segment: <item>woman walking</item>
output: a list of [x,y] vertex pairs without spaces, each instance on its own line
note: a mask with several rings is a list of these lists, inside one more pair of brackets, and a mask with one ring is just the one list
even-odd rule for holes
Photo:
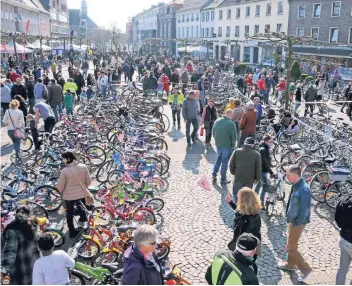
[[57,186],[65,202],[66,208],[66,213],[67,225],[69,230],[69,234],[71,238],[76,236],[80,232],[74,228],[73,222],[73,218],[74,206],[76,205],[77,209],[79,210],[80,216],[79,222],[83,223],[87,222],[86,212],[82,210],[80,202],[85,203],[85,199],[88,193],[87,188],[91,184],[92,180],[88,170],[87,166],[79,163],[74,153],[70,151],[62,153],[62,159],[66,166],[61,172],[59,180]]
[[5,114],[3,118],[3,123],[8,126],[8,135],[12,141],[14,145],[14,148],[17,160],[20,160],[20,147],[21,139],[16,136],[15,135],[15,129],[18,128],[24,128],[25,124],[24,117],[24,115],[22,111],[18,109],[20,105],[19,101],[17,100],[12,100],[9,105],[10,109],[6,110]]
[[6,84],[2,82],[1,85],[1,95],[0,93],[1,101],[1,107],[4,114],[9,108],[9,104],[11,100],[11,91],[9,87],[5,85]]
[[[230,250],[235,250],[237,240],[241,234],[246,233],[251,233],[261,241],[261,232],[260,234],[261,223],[260,212],[262,207],[259,196],[251,189],[247,187],[244,187],[238,192],[237,197],[237,206],[233,201],[229,195],[227,195],[226,200],[235,211],[234,230],[234,236],[232,240],[228,245]],[[260,256],[261,254],[261,248],[259,245],[257,248],[256,254]]]
[[36,230],[37,224],[35,218],[31,216],[30,209],[26,206],[20,206],[16,211],[15,219],[5,228],[3,235],[5,239],[5,245],[1,265],[3,274],[10,274],[10,285],[32,285],[32,273],[35,261],[40,258],[40,252],[38,247]]
[[217,110],[214,105],[214,101],[213,99],[209,99],[208,101],[208,105],[204,108],[202,116],[202,125],[204,125],[205,132],[206,132],[205,136],[205,140],[206,148],[209,148],[211,144],[209,143],[211,142],[212,130],[214,123],[217,118]]

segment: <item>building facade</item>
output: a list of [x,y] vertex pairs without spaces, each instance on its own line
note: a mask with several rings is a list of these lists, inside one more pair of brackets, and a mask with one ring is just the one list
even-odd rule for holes
[[275,65],[275,61],[272,54],[280,54],[284,57],[282,48],[264,47],[261,43],[255,40],[250,40],[247,38],[259,34],[263,34],[266,32],[282,32],[287,33],[288,28],[289,8],[288,0],[225,0],[215,8],[215,18],[216,26],[215,31],[218,41],[215,45],[215,59],[223,60],[229,57],[233,58],[237,61],[245,62],[249,64],[254,64]]
[[85,0],[82,0],[81,5],[81,9],[69,9],[69,20],[70,34],[72,31],[72,35],[75,36],[83,38],[87,38],[92,32],[96,32],[94,30],[98,28],[98,25],[92,20],[88,17],[87,9],[88,10],[87,4]]
[[298,0],[290,1],[289,29],[288,30],[289,35],[300,36],[311,36],[315,38],[319,41],[326,42],[326,45],[298,46],[294,47],[294,52],[298,54],[311,55],[317,56],[321,60],[330,57],[347,59],[352,67],[352,0],[335,1],[329,0],[316,0],[310,1]]
[[176,37],[176,11],[183,6],[183,0],[174,0],[159,8],[158,18],[157,35],[159,39],[160,54],[165,52],[169,55],[176,55],[176,43],[174,40]]
[[70,32],[69,23],[69,12],[66,0],[40,0],[40,1],[45,8],[46,10],[50,12],[51,32],[52,37],[69,36]]
[[45,9],[39,0],[32,0],[34,1],[26,0],[17,1],[15,0],[1,0],[1,29],[8,33],[25,33],[27,23],[29,23],[28,30],[28,35],[43,36],[50,36],[50,14]]

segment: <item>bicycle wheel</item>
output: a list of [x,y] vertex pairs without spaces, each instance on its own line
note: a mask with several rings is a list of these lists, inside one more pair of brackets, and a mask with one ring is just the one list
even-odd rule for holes
[[70,281],[69,285],[86,285],[85,280],[85,279],[82,275],[77,272],[71,272],[69,275]]
[[315,201],[322,203],[326,201],[324,195],[326,191],[329,186],[330,179],[329,172],[327,171],[322,171],[317,173],[312,177],[312,178],[310,182],[310,186],[312,197]]
[[158,158],[154,157],[142,157],[144,158],[140,159],[136,167],[137,171],[141,172],[142,171],[148,171],[149,175],[153,175],[151,176],[157,175],[161,175],[163,172],[163,167],[162,163]]
[[49,216],[47,211],[44,207],[40,205],[35,202],[27,200],[23,200],[22,202],[21,200],[21,205],[24,205],[28,206],[31,211],[32,215],[33,215],[36,217],[44,217],[48,218]]
[[301,170],[302,171],[309,163],[310,162],[313,160],[311,156],[307,155],[304,155],[300,156],[296,159],[295,164],[299,166]]
[[314,175],[321,171],[326,170],[326,168],[320,163],[312,163],[308,165],[302,170],[302,177],[308,184],[311,181]]
[[146,209],[136,209],[133,215],[133,221],[140,225],[145,224],[153,225],[156,221],[154,214],[150,211]]
[[101,147],[97,146],[89,146],[85,151],[92,165],[97,166],[99,166],[103,164],[106,160],[106,154],[104,150]]
[[272,216],[274,212],[274,203],[269,201],[266,201],[265,204],[265,210],[266,214],[269,218],[272,217]]
[[160,120],[161,120],[161,121],[164,125],[163,132],[167,132],[169,130],[170,126],[170,121],[168,117],[164,114],[162,112]]
[[118,181],[124,174],[119,170],[114,170],[112,171],[108,174],[107,181],[113,186],[117,185]]
[[167,181],[160,177],[152,177],[146,179],[146,184],[145,188],[148,188],[153,190],[155,194],[161,194],[167,190]]
[[114,166],[114,162],[110,159],[104,163],[104,164],[100,166],[96,174],[96,178],[98,182],[106,182],[108,179],[108,174],[110,173]]
[[164,205],[164,201],[162,199],[158,198],[155,198],[148,200],[146,206],[148,208],[152,208],[154,212],[159,212],[163,209]]
[[[164,140],[160,138],[154,138],[150,140],[147,142],[151,145],[150,148],[147,149],[151,150],[155,150],[162,151],[166,152],[168,150],[168,146],[165,140]],[[150,149],[151,148],[153,149]]]
[[342,196],[348,195],[352,195],[352,181],[336,182],[336,180],[333,184],[328,187],[325,191],[324,198],[327,205],[332,208],[336,208],[336,206]]
[[86,239],[83,244],[78,250],[78,256],[85,259],[90,259],[92,258],[99,253],[100,249],[99,245],[94,241],[92,240]]
[[51,234],[54,240],[54,243],[55,247],[59,247],[63,245],[65,242],[65,236],[61,231],[54,229],[47,228],[45,231],[45,233],[47,233]]
[[57,210],[61,207],[62,203],[61,195],[57,188],[53,186],[47,185],[43,185],[45,186],[41,186],[34,190],[34,201],[45,208],[48,211],[53,211]]
[[156,253],[160,261],[161,260],[166,259],[168,256],[170,252],[170,247],[166,245],[161,243],[162,244],[157,244],[156,247]]
[[23,152],[29,152],[31,149],[33,145],[33,141],[31,137],[27,135],[24,139],[21,140],[20,149]]
[[99,267],[104,263],[108,263],[106,264],[113,263],[118,259],[119,253],[111,251],[108,252],[101,252],[96,255],[91,262],[91,266],[94,267]]
[[112,218],[112,216],[110,212],[108,211],[103,207],[94,207],[92,211],[92,215],[95,223],[98,225],[103,226],[107,226],[110,222]]

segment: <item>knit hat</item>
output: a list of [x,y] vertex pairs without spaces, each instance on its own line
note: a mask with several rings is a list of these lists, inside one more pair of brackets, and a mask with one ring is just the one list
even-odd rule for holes
[[255,142],[254,138],[250,137],[247,137],[244,142],[245,145],[254,145],[255,143]]
[[252,234],[248,233],[243,233],[238,239],[236,245],[236,250],[238,250],[242,252],[245,251],[251,251],[255,250],[259,243],[259,239]]

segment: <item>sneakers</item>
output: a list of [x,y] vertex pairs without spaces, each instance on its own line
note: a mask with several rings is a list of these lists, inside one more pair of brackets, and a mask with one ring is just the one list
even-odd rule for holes
[[221,180],[221,185],[226,185],[232,182],[229,180],[224,179],[226,180]]
[[287,262],[283,262],[285,261],[281,262],[280,262],[277,267],[282,270],[287,271],[291,271],[291,272],[295,270],[294,268],[289,268]]
[[191,143],[189,141],[187,144],[187,148],[191,148]]
[[217,181],[217,177],[213,175],[212,180],[213,184],[214,183]]
[[311,273],[312,273],[313,270],[311,269],[308,273],[304,274],[303,273],[299,275],[298,276],[297,281],[301,283],[306,281]]
[[178,125],[178,129],[181,129],[181,127],[182,126]]

